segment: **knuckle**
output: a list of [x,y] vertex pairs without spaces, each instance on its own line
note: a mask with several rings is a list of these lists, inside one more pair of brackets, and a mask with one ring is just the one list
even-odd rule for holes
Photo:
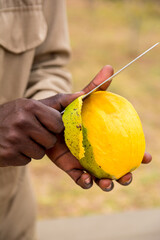
[[21,127],[25,126],[27,122],[27,119],[23,111],[21,111],[17,114],[17,118],[15,124],[16,126]]
[[9,142],[12,144],[17,144],[20,140],[18,135],[19,134],[14,131],[11,131],[8,135],[7,137]]
[[32,99],[28,99],[25,105],[25,110],[30,112],[34,110],[37,106],[37,104],[38,104],[36,100]]

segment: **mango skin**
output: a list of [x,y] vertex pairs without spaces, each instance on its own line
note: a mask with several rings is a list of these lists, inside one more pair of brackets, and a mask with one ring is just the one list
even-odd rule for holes
[[[124,98],[114,93],[98,91],[92,94],[82,102],[82,97],[77,99],[66,108],[63,118],[65,129],[65,140],[67,145],[72,153],[80,162],[83,167],[99,179],[103,178],[118,179],[127,173],[132,171],[138,167],[141,164],[145,150],[145,139],[141,123],[138,115],[133,106]],[[76,148],[69,143],[74,139],[78,148]],[[75,109],[75,102],[77,102],[77,112]],[[77,130],[77,126],[81,126],[81,129]],[[70,126],[70,130],[68,129],[68,125]],[[73,114],[74,116],[74,122],[73,119]]]
[[70,104],[66,107],[65,111],[62,117],[62,119],[64,123],[65,128],[64,135],[66,144],[70,150],[73,155],[79,160],[84,157],[84,154],[85,150],[82,143],[83,139],[82,130],[82,118],[81,113],[83,101],[82,103],[82,96],[75,100]]

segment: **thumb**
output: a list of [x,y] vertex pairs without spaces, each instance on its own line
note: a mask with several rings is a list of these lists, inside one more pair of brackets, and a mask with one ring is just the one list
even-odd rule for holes
[[40,100],[39,101],[44,104],[57,110],[61,112],[62,111],[74,100],[80,96],[84,94],[84,92],[75,92],[77,93],[70,94],[66,94],[60,93],[55,95],[55,96]]
[[[98,85],[104,81],[108,78],[113,74],[113,70],[112,66],[106,64],[96,76],[82,91],[72,94],[62,94],[62,93],[55,95],[55,96],[40,100],[40,102],[61,112],[62,111],[74,100],[80,96],[85,94],[93,89]],[[101,86],[99,90],[106,90],[109,86],[111,82],[112,81],[110,81]]]
[[[90,91],[96,87],[107,79],[112,76],[114,71],[112,67],[113,66],[107,65],[105,66],[104,66],[91,82],[82,90],[85,94],[86,93]],[[107,82],[99,88],[99,90],[104,91],[108,88],[111,82],[111,80]]]

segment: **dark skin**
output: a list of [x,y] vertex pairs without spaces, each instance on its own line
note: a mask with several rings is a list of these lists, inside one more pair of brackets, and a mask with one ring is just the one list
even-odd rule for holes
[[[86,172],[84,168],[80,165],[79,161],[73,156],[67,147],[64,141],[63,133],[61,133],[58,137],[55,146],[51,149],[47,150],[47,152],[46,152],[48,156],[51,160],[53,162],[60,168],[64,171],[80,186],[85,189],[91,188],[93,184],[93,180],[103,191],[110,191],[113,189],[114,185],[113,181],[109,179],[100,179],[102,180],[97,179],[89,173]],[[102,69],[96,76],[80,93],[65,95],[65,98],[61,98],[62,100],[61,102],[58,98],[56,102],[51,98],[50,98],[42,100],[43,103],[47,105],[57,109],[58,111],[62,111],[65,107],[77,97],[86,93],[93,89],[94,87],[98,85],[113,74],[113,68],[108,65],[102,68]],[[127,174],[120,178],[120,179],[116,181],[122,185],[126,186],[131,183],[132,179],[132,173],[127,173]],[[152,158],[150,154],[149,153],[145,153],[143,158],[142,163],[146,164],[150,162]],[[108,82],[99,89],[100,90],[105,91],[109,86],[111,82]]]
[[62,120],[61,115],[58,111],[47,106],[38,101],[34,100],[22,99],[17,99],[17,100],[10,102],[0,106],[0,167],[11,166],[20,166],[25,165],[31,161],[31,158],[37,159],[41,159],[45,154],[46,149],[49,149],[54,146],[57,140],[56,135],[63,131],[63,124]]
[[[103,179],[99,180],[94,177],[83,169],[79,162],[69,151],[64,141],[63,132],[64,128],[60,112],[70,103],[79,96],[86,93],[92,89],[98,84],[103,81],[108,77],[112,75],[113,71],[112,66],[105,66],[87,87],[84,88],[81,92],[74,94],[57,94],[56,96],[38,101],[30,99],[19,99],[0,105],[0,167],[15,166],[22,166],[28,164],[31,160],[31,158],[40,159],[47,153],[50,159],[60,168],[64,171],[80,186],[85,189],[91,188],[94,180],[100,188],[105,191],[109,191],[113,189],[113,181],[109,179]],[[128,185],[132,180],[132,174],[128,173],[117,181],[123,185]],[[151,155],[146,152],[143,159],[143,163],[147,163],[151,161]],[[110,83],[108,83],[99,90],[106,90]]]

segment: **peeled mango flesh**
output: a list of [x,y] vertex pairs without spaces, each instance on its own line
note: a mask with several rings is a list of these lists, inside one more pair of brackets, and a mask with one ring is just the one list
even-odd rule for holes
[[65,128],[65,141],[72,154],[79,160],[81,165],[89,172],[99,179],[103,178],[118,179],[127,173],[132,171],[138,167],[141,163],[145,152],[145,140],[141,122],[137,113],[131,103],[124,98],[116,94],[110,92],[98,91],[93,93],[83,101],[81,96],[68,105],[63,115],[63,120]]

